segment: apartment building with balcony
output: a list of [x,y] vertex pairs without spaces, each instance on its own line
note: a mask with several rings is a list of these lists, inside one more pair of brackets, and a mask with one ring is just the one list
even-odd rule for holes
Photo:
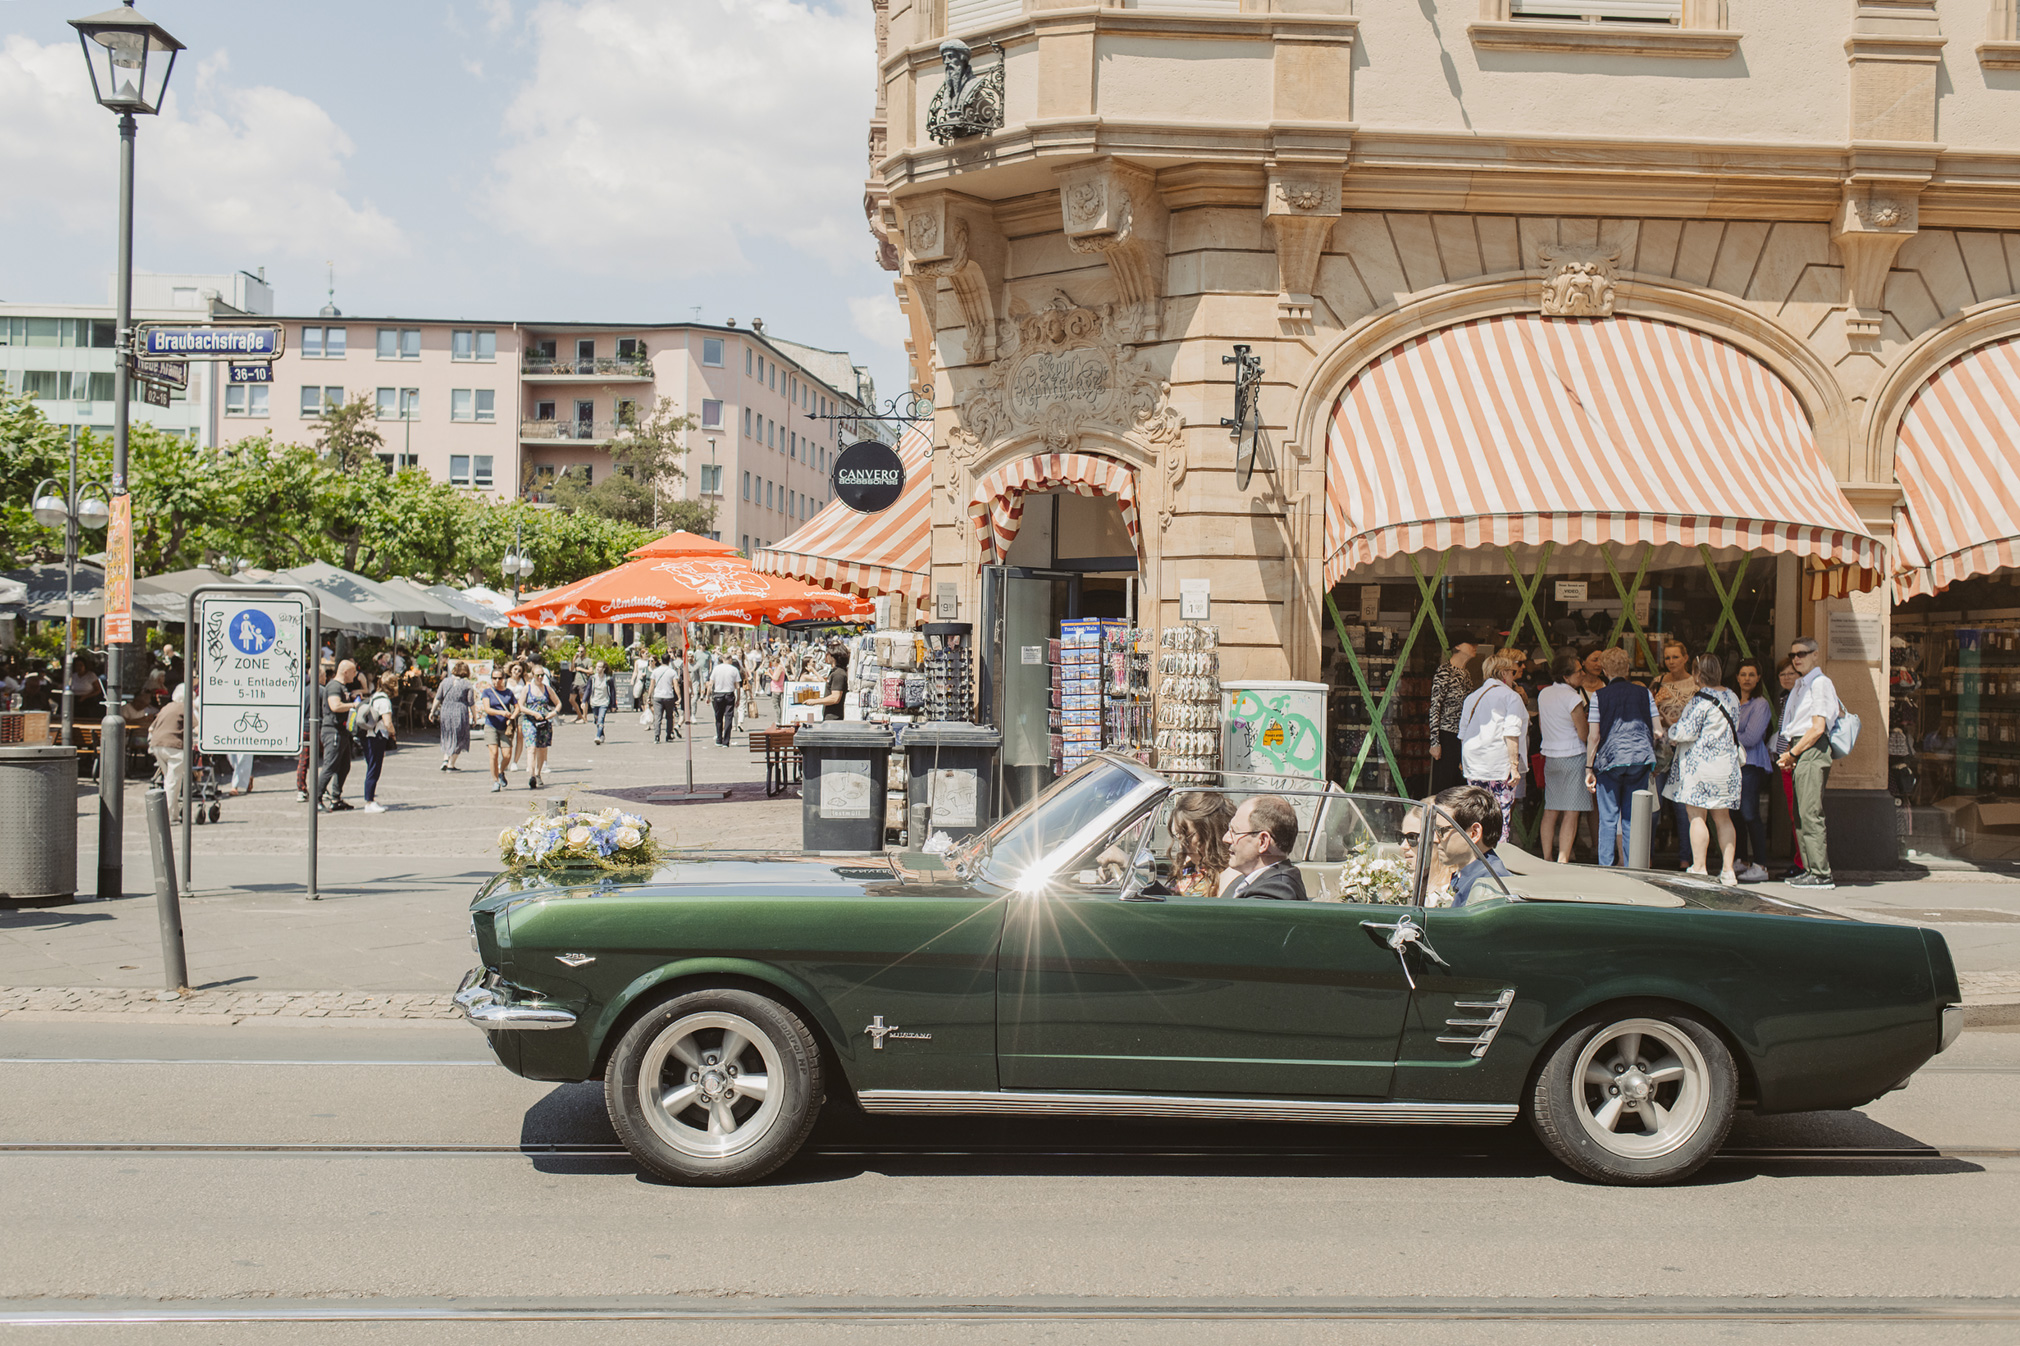
[[[113,423],[116,320],[111,297],[102,305],[0,301],[0,389],[34,396],[48,419],[59,426],[80,426],[109,436]],[[134,277],[133,314],[135,322],[197,322],[271,313],[273,297],[262,273],[238,272],[226,274],[139,273]],[[168,408],[144,403],[139,382],[130,384],[131,419],[208,446],[217,443],[215,412],[227,394],[221,365],[195,361],[187,389],[172,391]]]
[[595,481],[613,469],[613,449],[664,401],[694,422],[684,436],[690,453],[678,494],[716,506],[715,535],[749,548],[782,538],[832,498],[829,473],[838,449],[877,428],[857,418],[875,398],[869,374],[847,356],[769,337],[761,325],[548,323],[325,316],[283,319],[288,337],[261,417],[249,403],[222,410],[226,441],[236,420],[250,433],[271,426],[281,438],[311,441],[326,409],[363,394],[372,400],[385,444],[382,461],[493,495],[546,499],[560,475],[573,469]]

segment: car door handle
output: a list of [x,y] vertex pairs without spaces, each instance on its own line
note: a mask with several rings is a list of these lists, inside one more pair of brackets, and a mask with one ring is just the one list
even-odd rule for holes
[[1413,991],[1417,988],[1409,965],[1408,950],[1414,944],[1432,963],[1449,970],[1451,965],[1439,955],[1429,943],[1423,928],[1407,915],[1402,915],[1394,922],[1363,921],[1360,925],[1370,938],[1397,953],[1407,983]]

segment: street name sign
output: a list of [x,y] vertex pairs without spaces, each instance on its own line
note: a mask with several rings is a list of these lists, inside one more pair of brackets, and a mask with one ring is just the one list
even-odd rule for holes
[[234,363],[229,364],[229,383],[234,384],[270,384],[272,380],[272,365],[268,363]]
[[272,359],[283,351],[283,331],[279,325],[203,326],[149,326],[142,328],[140,353],[144,356],[210,360],[233,359]]
[[187,361],[178,359],[152,359],[139,356],[132,357],[131,372],[141,379],[181,390],[187,386]]
[[147,404],[166,409],[171,404],[170,387],[143,380],[143,400]]
[[303,705],[307,686],[307,599],[297,594],[255,598],[230,594],[200,594],[195,598],[196,672],[192,710],[199,752],[296,756],[301,745]]

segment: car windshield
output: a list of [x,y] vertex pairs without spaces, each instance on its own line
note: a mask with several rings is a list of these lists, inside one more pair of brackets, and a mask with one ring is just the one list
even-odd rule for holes
[[959,873],[970,877],[979,875],[1005,887],[1016,887],[1034,864],[1048,856],[1112,808],[1134,794],[1151,788],[1142,777],[1116,762],[1098,758],[1065,777],[988,830],[961,845],[949,856]]

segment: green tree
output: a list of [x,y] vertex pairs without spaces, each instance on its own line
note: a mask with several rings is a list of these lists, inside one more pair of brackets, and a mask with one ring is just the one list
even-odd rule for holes
[[324,412],[315,447],[319,453],[330,459],[344,472],[355,472],[374,463],[376,456],[384,447],[384,440],[376,428],[376,406],[369,395],[361,393],[351,400]]
[[[43,479],[53,477],[68,486],[68,439],[63,431],[49,423],[32,397],[0,390],[0,568],[11,569],[62,558],[63,532],[36,524],[31,511],[33,490]],[[80,479],[86,476],[80,463]]]

